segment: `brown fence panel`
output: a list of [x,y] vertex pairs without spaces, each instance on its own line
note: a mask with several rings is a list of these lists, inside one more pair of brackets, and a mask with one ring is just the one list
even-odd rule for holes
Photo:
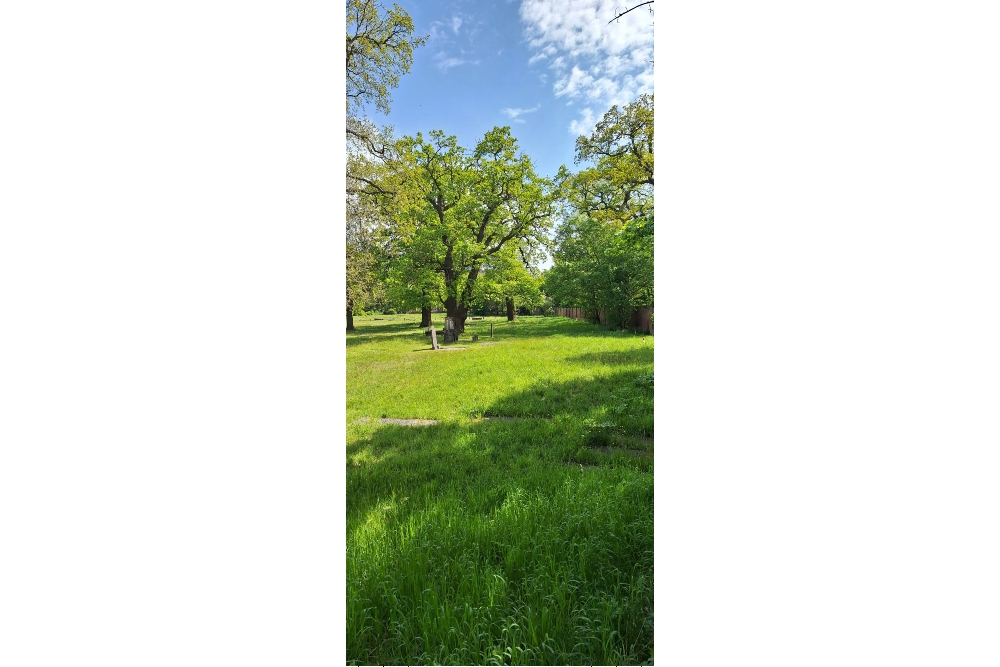
[[642,307],[637,309],[634,318],[636,328],[641,331],[648,331],[652,334],[652,324],[651,317],[653,313],[653,307]]
[[[639,307],[629,319],[625,326],[641,331],[653,333],[653,324],[652,320],[653,306]],[[566,317],[577,320],[586,320],[585,309],[578,307],[557,307],[553,309],[556,316]],[[598,314],[598,321],[602,324],[607,324],[607,317],[604,309],[601,309]]]

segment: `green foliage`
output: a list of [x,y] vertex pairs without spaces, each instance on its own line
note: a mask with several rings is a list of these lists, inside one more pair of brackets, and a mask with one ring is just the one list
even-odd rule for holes
[[386,258],[385,221],[369,199],[356,195],[347,195],[346,235],[346,294],[348,307],[355,310],[374,306],[384,295],[384,283],[383,278]]
[[392,260],[392,265],[387,278],[386,287],[387,298],[394,304],[405,310],[437,307],[443,304],[445,291],[443,277],[421,258],[418,251],[407,252],[408,242],[403,240]]
[[645,185],[652,186],[654,173],[653,139],[654,135],[654,111],[652,95],[643,95],[620,110],[616,105],[606,112],[589,137],[581,136],[576,139],[576,162],[592,161],[603,178],[619,188],[637,188]]
[[517,307],[533,308],[542,304],[543,298],[540,290],[541,279],[537,271],[524,265],[522,259],[518,257],[514,246],[509,246],[488,259],[474,291],[473,301],[478,304],[490,301],[501,303],[512,300]]
[[601,221],[630,221],[647,215],[653,206],[653,95],[643,95],[620,110],[614,105],[599,121],[590,137],[580,136],[576,141],[575,163],[591,162],[591,166],[573,175],[562,169],[559,179],[563,189],[564,199],[570,210]]
[[562,224],[556,234],[557,248],[554,254],[554,266],[545,274],[544,292],[561,306],[584,308],[593,315],[603,309],[609,322],[620,326],[629,319],[636,308],[651,305],[653,301],[653,216],[651,212],[647,217],[624,223],[604,222],[580,214]]
[[433,130],[426,141],[420,132],[415,138],[405,136],[396,146],[406,167],[401,173],[395,209],[403,256],[408,257],[411,266],[439,273],[443,280],[445,305],[449,312],[458,313],[461,318],[483,294],[476,292],[476,284],[486,264],[500,262],[498,253],[515,245],[529,245],[541,237],[549,226],[555,196],[551,183],[535,174],[530,159],[519,151],[508,127],[497,127],[485,134],[471,154],[459,146],[455,137]]
[[653,96],[644,95],[620,110],[615,106],[606,113],[590,136],[577,138],[577,162],[592,161],[592,166],[574,175],[561,169],[560,178],[566,219],[556,233],[553,267],[546,274],[543,290],[558,305],[584,308],[593,320],[602,309],[609,322],[623,327],[637,308],[653,305],[653,240],[654,236],[653,187]]
[[426,43],[426,38],[413,35],[413,22],[408,13],[396,4],[388,11],[376,0],[347,0],[346,31],[346,90],[348,113],[352,114],[366,104],[372,103],[384,113],[389,114],[391,98],[390,90],[398,85],[400,76],[408,72],[413,60],[413,49]]
[[388,127],[380,129],[360,114],[366,104],[372,104],[385,113],[389,112],[390,90],[398,85],[400,76],[410,70],[413,49],[426,42],[424,38],[413,36],[413,24],[409,15],[397,5],[387,11],[377,0],[348,0],[346,44],[347,161],[346,287],[348,311],[372,306],[384,298],[391,239],[384,199],[392,194],[391,186],[394,160],[392,130]]

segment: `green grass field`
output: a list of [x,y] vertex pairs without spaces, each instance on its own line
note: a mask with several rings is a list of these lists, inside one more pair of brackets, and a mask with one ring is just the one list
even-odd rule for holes
[[[494,339],[489,337],[489,321],[470,321],[455,350],[430,351],[430,341],[411,316],[355,318],[356,332],[347,333],[347,655],[350,664],[650,664],[653,647],[653,340],[563,318],[523,317],[512,323],[494,317]],[[418,426],[382,423],[380,418],[437,420],[435,424]],[[441,330],[444,316],[437,315],[433,325]]]

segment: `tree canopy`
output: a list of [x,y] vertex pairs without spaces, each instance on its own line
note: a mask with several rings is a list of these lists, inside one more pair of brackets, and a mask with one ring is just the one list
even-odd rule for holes
[[395,4],[387,10],[376,0],[347,0],[346,62],[347,146],[347,329],[353,329],[353,308],[370,305],[384,296],[388,256],[388,243],[393,238],[382,198],[393,194],[387,186],[395,158],[392,127],[379,128],[361,112],[370,104],[387,115],[390,111],[391,89],[397,86],[402,75],[408,72],[413,60],[413,50],[424,43],[426,39],[414,35],[414,25],[408,13]]
[[597,219],[625,221],[642,217],[652,208],[654,163],[653,152],[653,96],[643,95],[621,109],[614,105],[602,118],[589,137],[581,136],[576,139],[575,163],[591,163],[575,175],[561,169],[560,180],[563,184],[565,201],[569,206],[570,214],[580,212]]
[[398,144],[399,153],[406,166],[406,176],[400,184],[406,195],[397,197],[398,221],[407,253],[423,258],[426,266],[442,274],[445,291],[445,308],[459,330],[463,330],[468,311],[476,298],[475,285],[487,261],[505,248],[539,239],[550,226],[555,193],[550,181],[536,175],[530,159],[519,151],[508,127],[495,127],[484,135],[471,153],[459,146],[456,137],[432,130],[426,140],[419,132],[416,137],[404,137]]
[[506,307],[508,319],[513,321],[517,307],[533,308],[542,304],[543,296],[540,290],[542,281],[539,270],[528,262],[528,255],[522,252],[522,247],[509,243],[504,249],[490,257],[484,265],[482,275],[477,284],[475,303],[480,304],[487,302],[501,303]]
[[366,104],[374,103],[377,109],[386,114],[390,111],[391,89],[398,86],[401,75],[408,73],[413,59],[413,50],[426,42],[425,38],[413,35],[414,28],[412,20],[408,13],[397,4],[391,9],[386,9],[376,0],[347,0],[346,81],[347,105],[349,114],[356,113]]
[[643,95],[621,109],[614,105],[599,121],[590,136],[580,136],[576,142],[576,163],[589,162],[589,166],[574,175],[561,170],[564,220],[556,234],[553,266],[546,275],[544,291],[560,305],[583,307],[595,321],[602,310],[609,322],[624,326],[637,307],[653,305],[653,192],[654,174],[653,147],[653,96]]

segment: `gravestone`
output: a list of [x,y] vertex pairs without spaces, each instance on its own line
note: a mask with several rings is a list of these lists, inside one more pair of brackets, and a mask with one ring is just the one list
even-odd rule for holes
[[440,348],[437,339],[436,332],[433,326],[430,328],[430,332],[432,343],[432,350],[439,350]]
[[473,343],[478,342],[478,335],[474,334],[472,337],[472,341]]
[[445,321],[444,338],[444,342],[447,343],[457,342],[458,335],[454,326],[454,322],[453,318],[446,318]]

